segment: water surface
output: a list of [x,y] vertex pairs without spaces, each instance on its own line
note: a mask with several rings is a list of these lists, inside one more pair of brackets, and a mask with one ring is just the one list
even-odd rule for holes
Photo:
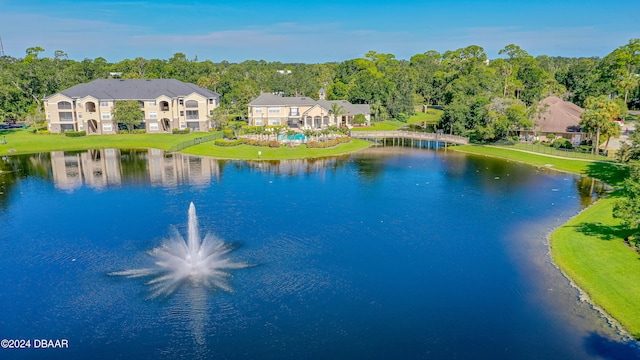
[[[577,294],[550,261],[545,235],[589,204],[600,186],[590,180],[515,163],[437,150],[377,148],[338,158],[312,160],[261,162],[223,161],[180,155],[166,156],[160,151],[97,150],[83,153],[54,153],[10,158],[0,162],[3,169],[13,171],[2,176],[0,188],[0,268],[2,279],[0,337],[22,339],[69,339],[69,349],[0,350],[2,358],[68,358],[127,359],[132,358],[303,359],[611,359],[638,358],[638,354],[587,304],[579,302]],[[146,253],[171,235],[171,224],[185,234],[189,202],[196,204],[201,231],[211,232],[235,248],[228,256],[257,266],[234,271],[229,283],[233,293],[184,286],[168,297],[149,300],[149,289],[142,280],[113,278],[109,272],[148,267],[153,258]]]

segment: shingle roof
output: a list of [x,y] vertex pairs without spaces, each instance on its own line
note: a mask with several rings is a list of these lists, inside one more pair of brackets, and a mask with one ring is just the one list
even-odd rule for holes
[[207,98],[219,98],[219,94],[191,83],[187,83],[173,79],[100,79],[77,85],[62,91],[60,93],[71,98],[81,98],[87,96],[92,96],[98,99],[131,100],[152,100],[164,95],[174,98],[186,96],[193,93],[197,93]]
[[580,116],[584,110],[578,106],[570,102],[564,101],[556,96],[549,96],[541,101],[541,106],[544,107],[542,117],[538,120],[534,128],[537,131],[553,133],[581,132],[580,121]]
[[314,99],[307,97],[284,97],[276,95],[269,93],[263,93],[255,99],[248,104],[251,106],[271,106],[269,105],[278,106],[313,105],[317,103]]
[[370,108],[368,104],[353,104],[345,100],[317,100],[307,97],[285,97],[268,93],[264,93],[249,103],[249,106],[300,106],[305,105],[312,106],[317,104],[327,110],[327,111],[331,109],[331,103],[339,103],[345,110],[347,115],[364,114],[370,114]]

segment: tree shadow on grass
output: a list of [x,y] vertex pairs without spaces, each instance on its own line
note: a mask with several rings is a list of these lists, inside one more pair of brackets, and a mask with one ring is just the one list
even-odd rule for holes
[[633,343],[616,341],[605,337],[597,333],[593,332],[584,339],[585,349],[588,354],[604,359],[611,360],[627,360],[640,359],[640,350]]
[[588,236],[595,236],[603,240],[609,241],[616,239],[623,239],[632,233],[623,225],[619,225],[613,226],[605,225],[599,222],[595,222],[591,223],[584,222],[579,224],[575,226],[578,232]]
[[600,180],[614,187],[621,186],[623,181],[629,176],[629,167],[623,165],[611,163],[597,162],[593,162],[587,167],[586,175]]

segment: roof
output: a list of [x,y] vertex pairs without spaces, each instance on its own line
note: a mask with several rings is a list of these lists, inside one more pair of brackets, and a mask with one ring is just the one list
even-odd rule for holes
[[309,97],[284,97],[276,95],[269,93],[263,93],[255,99],[249,103],[249,106],[294,106],[307,105],[312,106],[316,104],[315,100]]
[[353,104],[346,100],[317,100],[307,97],[285,97],[268,93],[264,93],[249,103],[249,106],[311,106],[318,105],[328,111],[331,110],[332,103],[338,103],[346,110],[346,115],[365,114],[370,114],[370,108],[368,104]]
[[174,79],[99,79],[90,82],[77,85],[62,91],[59,93],[72,98],[81,98],[89,96],[99,99],[128,100],[152,100],[164,95],[173,98],[186,96],[195,93],[199,94],[207,98],[219,98],[219,94],[191,83],[187,83]]
[[548,133],[558,133],[579,132],[581,131],[580,120],[580,116],[584,110],[578,106],[570,102],[565,101],[555,96],[549,96],[541,101],[539,106],[543,108],[541,117],[537,121],[537,122],[533,130]]

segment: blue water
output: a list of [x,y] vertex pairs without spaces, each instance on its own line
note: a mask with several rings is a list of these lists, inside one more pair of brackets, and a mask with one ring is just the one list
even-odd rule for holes
[[278,139],[279,141],[286,140],[290,140],[305,141],[306,139],[306,138],[303,134],[297,133],[299,134],[291,135],[278,135]]
[[[578,301],[576,292],[550,263],[544,238],[546,232],[562,223],[591,201],[590,181],[507,162],[439,151],[385,148],[332,159],[283,162],[235,162],[154,153],[121,152],[122,163],[115,164],[106,153],[48,155],[9,158],[2,167],[16,170],[2,177],[0,200],[0,270],[2,277],[0,339],[68,339],[68,349],[0,349],[1,359],[172,359],[176,358],[249,359],[635,359],[639,356],[591,307]],[[168,298],[149,300],[150,288],[143,281],[109,276],[110,272],[148,266],[152,258],[146,253],[171,235],[171,224],[185,234],[188,208],[191,201],[196,205],[201,229],[213,233],[236,248],[228,256],[257,266],[231,271],[233,293],[184,286]]]

